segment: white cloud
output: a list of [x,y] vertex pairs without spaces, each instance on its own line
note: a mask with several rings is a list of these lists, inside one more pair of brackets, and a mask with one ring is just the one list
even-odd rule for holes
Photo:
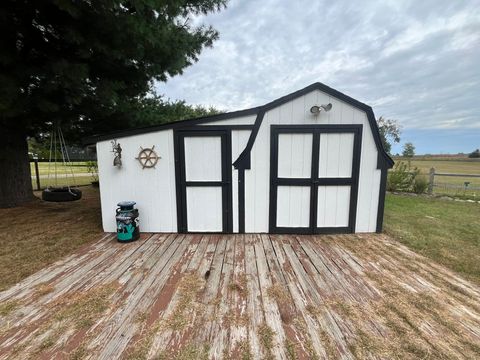
[[211,15],[194,17],[195,26],[202,23],[211,24],[220,31],[220,39],[202,53],[199,62],[186,69],[183,75],[171,79],[165,84],[158,84],[158,91],[173,99],[183,99],[192,104],[212,105],[224,110],[234,110],[260,105],[315,82],[320,81],[373,106],[376,114],[398,119],[407,128],[434,128],[445,129],[466,128],[479,129],[480,100],[480,15],[480,8],[476,0],[457,2],[441,2],[437,0],[381,1],[352,2],[347,0],[334,2],[301,0],[293,1],[274,1],[232,0],[226,10]]

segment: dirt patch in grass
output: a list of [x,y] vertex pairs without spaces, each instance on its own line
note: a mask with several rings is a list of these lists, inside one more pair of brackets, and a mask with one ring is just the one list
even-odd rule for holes
[[19,207],[7,209],[0,209],[0,218],[9,220],[0,223],[0,291],[4,290],[28,276],[50,264],[73,252],[83,245],[99,239],[102,235],[100,204],[98,189],[91,187],[81,187],[83,194],[82,199],[74,202],[60,203],[45,202],[37,199],[28,204]]

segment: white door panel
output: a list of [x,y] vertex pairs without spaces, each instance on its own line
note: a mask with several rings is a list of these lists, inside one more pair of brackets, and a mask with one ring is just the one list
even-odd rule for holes
[[217,136],[199,136],[197,137],[185,137],[184,141],[185,157],[185,172],[187,181],[221,181],[222,177],[221,156],[221,138]]
[[350,133],[321,133],[320,138],[319,165],[319,178],[326,178],[333,177],[338,178],[347,178],[351,177],[353,157],[354,134]]
[[189,186],[186,190],[187,194],[187,223],[189,232],[222,232],[222,191],[221,187],[208,187],[204,186],[200,187]]
[[310,220],[310,187],[298,186],[279,186],[277,194],[277,227],[308,227]]
[[282,178],[309,178],[311,175],[312,151],[312,144],[313,134],[279,134],[278,143],[278,176]]
[[347,227],[349,222],[350,191],[350,186],[319,186],[318,189],[317,214],[317,227]]

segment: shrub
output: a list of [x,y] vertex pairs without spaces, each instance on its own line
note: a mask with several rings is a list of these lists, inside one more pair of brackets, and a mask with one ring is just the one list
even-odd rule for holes
[[419,176],[417,175],[414,180],[413,185],[413,192],[415,192],[417,194],[422,194],[426,192],[428,188],[429,184],[429,183],[426,177],[424,176]]
[[92,182],[98,182],[98,165],[97,161],[87,161],[86,165],[87,167],[87,172],[91,174]]
[[417,167],[412,168],[408,162],[408,164],[401,161],[396,163],[393,169],[388,173],[387,182],[387,191],[395,191],[408,192],[413,190],[413,188],[416,176],[420,173]]
[[476,149],[476,150],[469,154],[468,157],[471,158],[480,158],[480,149]]

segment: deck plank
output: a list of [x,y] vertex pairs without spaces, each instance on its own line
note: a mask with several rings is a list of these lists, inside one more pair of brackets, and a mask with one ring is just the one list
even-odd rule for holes
[[227,317],[228,313],[232,310],[230,308],[232,304],[229,295],[234,266],[234,259],[235,239],[231,237],[225,237],[226,244],[224,260],[223,262],[217,296],[219,300],[210,328],[208,339],[210,345],[209,358],[222,358],[225,352],[228,352],[229,347],[228,343],[229,337],[229,323]]
[[92,344],[94,347],[98,347],[98,359],[110,359],[119,358],[136,331],[138,325],[135,321],[135,317],[143,312],[147,311],[148,307],[154,302],[155,296],[163,287],[168,277],[169,271],[180,258],[188,245],[188,241],[182,241],[186,237],[175,235],[170,235],[167,241],[160,246],[155,253],[158,256],[152,255],[143,265],[143,269],[146,270],[146,276],[134,276],[133,278],[139,279],[136,286],[126,297],[125,302],[105,326]]
[[273,331],[273,346],[272,352],[276,359],[286,359],[287,355],[285,352],[285,343],[286,339],[279,308],[276,302],[272,297],[272,281],[262,242],[260,235],[255,235],[254,240],[254,245],[255,255],[257,262],[257,266],[260,291],[263,306],[266,325]]
[[257,268],[254,247],[254,237],[250,234],[245,234],[245,269],[247,285],[247,307],[249,315],[248,329],[249,343],[250,350],[254,359],[259,359],[264,357],[265,352],[261,345],[258,333],[262,325],[265,321],[262,304],[261,302]]
[[168,353],[173,354],[182,349],[185,345],[193,342],[197,343],[196,334],[202,329],[205,319],[202,309],[204,305],[207,279],[212,272],[214,260],[217,255],[220,239],[219,235],[206,235],[203,238],[191,262],[187,267],[188,273],[184,273],[183,276],[193,275],[197,286],[202,285],[198,290],[200,293],[193,294],[188,304],[190,308],[182,309],[180,314],[175,312],[179,310],[177,304],[184,300],[186,295],[182,293],[182,289],[177,288],[172,298],[174,303],[168,305],[167,311],[162,318],[163,323],[168,322],[173,315],[182,316],[190,321],[186,324],[176,324],[176,321],[172,324],[163,325],[158,333],[156,334],[148,353],[148,358],[155,358],[160,354]]
[[303,344],[309,341],[308,334],[304,333],[303,329],[300,329],[295,325],[302,317],[301,311],[295,306],[295,302],[289,289],[287,275],[284,274],[274,249],[269,235],[263,234],[261,239],[272,280],[272,292],[278,307],[287,342],[293,346],[294,356],[289,356],[299,359],[307,359],[311,357],[305,350]]
[[244,235],[235,235],[234,238],[235,243],[234,250],[234,263],[232,284],[229,294],[231,309],[230,329],[228,343],[228,353],[231,358],[234,359],[239,357],[243,346],[248,343],[248,331],[245,319],[248,319],[247,302],[246,295],[247,289],[245,265],[245,239]]
[[[285,249],[282,236],[271,236],[272,244],[284,275],[286,277],[289,290],[296,307],[303,317],[296,320],[300,323],[296,324],[302,331],[302,328],[308,332],[309,338],[305,343],[301,344],[304,352],[309,353],[313,352],[312,356],[319,356],[322,358],[327,358],[327,354],[324,346],[321,341],[318,333],[319,325],[314,317],[307,309],[308,304],[314,302],[305,290],[306,286],[301,286],[302,279],[299,279],[295,269],[295,264],[292,263]],[[308,348],[312,346],[312,350]]]

